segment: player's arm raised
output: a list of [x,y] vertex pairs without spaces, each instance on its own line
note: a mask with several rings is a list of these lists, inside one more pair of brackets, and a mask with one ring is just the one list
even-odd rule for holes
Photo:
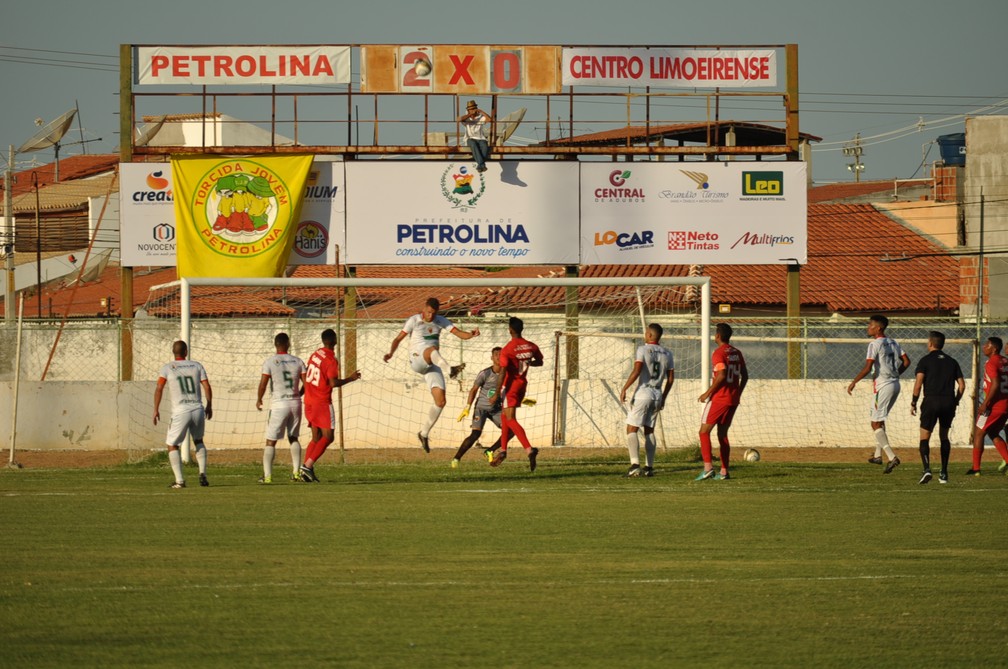
[[463,340],[467,340],[480,335],[479,327],[477,327],[472,330],[467,332],[456,327],[452,327],[450,332],[459,338]]
[[408,334],[404,331],[400,331],[400,332],[393,341],[389,352],[383,356],[383,360],[387,363],[393,356],[401,342]]

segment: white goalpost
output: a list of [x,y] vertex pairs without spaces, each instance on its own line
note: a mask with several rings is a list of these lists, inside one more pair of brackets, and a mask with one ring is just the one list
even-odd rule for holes
[[[476,374],[490,363],[492,347],[508,343],[507,317],[518,316],[525,320],[525,338],[537,342],[547,360],[529,375],[529,396],[536,400],[535,406],[522,409],[522,421],[535,444],[580,447],[624,446],[626,407],[619,402],[619,391],[633,366],[635,348],[642,343],[645,323],[658,322],[666,331],[661,343],[674,352],[677,382],[665,409],[658,444],[677,448],[694,443],[699,409],[695,400],[709,379],[711,343],[710,277],[482,278],[192,278],[153,288],[136,339],[141,341],[150,332],[150,344],[164,357],[170,344],[165,335],[189,342],[192,358],[205,364],[214,390],[214,419],[206,424],[208,448],[261,448],[266,414],[255,411],[255,394],[263,360],[273,353],[272,337],[281,330],[291,335],[292,352],[305,360],[320,344],[320,332],[328,327],[336,330],[342,377],[359,369],[363,379],[333,394],[337,415],[337,442],[332,448],[418,448],[415,433],[432,400],[424,379],[409,369],[405,344],[387,364],[382,358],[409,315],[419,312],[428,294],[441,300],[441,312],[464,331],[479,327],[481,336],[464,341],[443,331],[440,342],[442,355],[453,364],[466,363],[460,378],[446,381],[448,402],[430,437],[433,449],[454,449],[469,432],[469,423],[456,422]],[[149,408],[138,407],[137,430],[149,433]],[[482,439],[489,443],[498,435],[491,425]]]

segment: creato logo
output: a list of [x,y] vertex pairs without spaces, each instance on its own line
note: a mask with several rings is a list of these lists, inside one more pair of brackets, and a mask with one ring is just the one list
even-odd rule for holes
[[326,250],[328,246],[328,234],[325,228],[318,222],[312,220],[308,220],[300,223],[297,230],[294,242],[294,250],[297,255],[307,258],[313,258],[322,255]]
[[163,178],[163,171],[156,171],[147,175],[146,180],[147,185],[153,190],[162,190],[168,187],[170,182],[167,179]]
[[168,187],[172,184],[168,179],[164,177],[164,173],[160,170],[148,174],[145,179],[146,184],[150,190],[143,191],[135,191],[132,195],[132,200],[139,203],[146,202],[173,202],[173,191]]
[[286,184],[280,175],[265,165],[251,160],[239,160],[229,159],[213,164],[197,181],[192,198],[188,206],[200,240],[214,251],[231,257],[252,257],[265,252],[282,239],[284,231],[277,221],[289,221],[292,217],[293,204]]

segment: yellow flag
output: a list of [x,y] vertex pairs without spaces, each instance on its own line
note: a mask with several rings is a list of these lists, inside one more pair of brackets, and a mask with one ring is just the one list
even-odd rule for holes
[[296,234],[306,179],[312,162],[312,156],[199,157],[177,156],[171,159],[175,206],[177,269],[179,277],[274,277],[283,275]]

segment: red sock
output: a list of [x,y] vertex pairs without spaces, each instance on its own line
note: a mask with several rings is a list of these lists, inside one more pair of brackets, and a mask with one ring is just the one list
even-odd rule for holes
[[706,466],[712,466],[712,443],[710,433],[699,433],[702,458]]
[[[307,445],[305,449],[303,462],[306,463],[305,466],[309,467],[313,466],[315,460],[314,456],[315,448],[315,441],[310,441]],[[312,465],[307,465],[308,461],[312,463]]]
[[984,445],[982,444],[978,447],[974,446],[972,454],[972,461],[973,459],[972,468],[974,470],[979,471],[981,467],[981,460],[984,448]]
[[1004,440],[999,437],[993,439],[994,445],[1004,461],[1008,463],[1008,445]]
[[509,422],[511,432],[516,436],[523,447],[527,451],[531,451],[531,445],[524,430],[524,429],[516,419]]
[[728,472],[730,453],[730,445],[727,438],[719,438],[719,452],[721,463],[722,471]]
[[506,454],[507,449],[507,445],[509,438],[510,426],[510,422],[506,415],[502,413],[501,418],[501,442],[500,450]]

